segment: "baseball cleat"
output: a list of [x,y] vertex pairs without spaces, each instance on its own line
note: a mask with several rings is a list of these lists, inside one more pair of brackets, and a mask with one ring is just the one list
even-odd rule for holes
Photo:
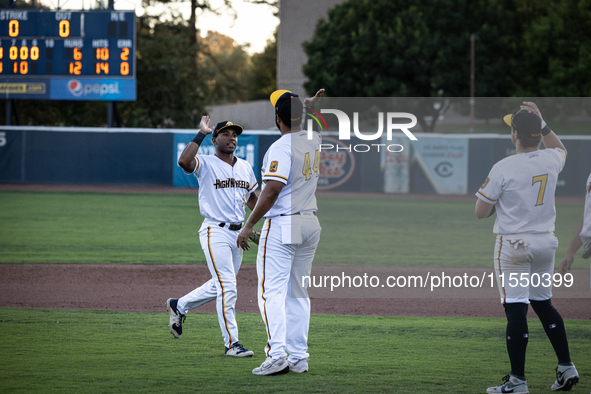
[[288,362],[290,372],[299,373],[309,372],[308,371],[308,360],[306,359],[301,359],[293,363],[289,361]]
[[289,364],[285,358],[274,359],[267,357],[265,361],[261,365],[261,366],[252,370],[252,373],[256,375],[275,375],[287,373],[290,371]]
[[591,257],[591,240],[589,240],[585,245],[582,254],[582,258],[585,259]]
[[166,302],[166,306],[170,316],[169,324],[170,330],[172,334],[175,338],[180,338],[182,334],[182,323],[186,320],[186,315],[180,313],[177,309],[178,299],[170,298]]
[[568,366],[564,366],[558,365],[556,369],[556,374],[557,378],[555,382],[551,387],[551,390],[556,391],[570,391],[574,385],[576,385],[579,381],[579,376],[574,364]]
[[235,342],[232,346],[231,348],[226,347],[225,350],[225,355],[227,356],[244,357],[251,357],[255,354],[253,352],[249,350],[244,348],[243,345],[242,345],[237,342]]
[[500,393],[527,394],[529,393],[526,380],[521,379],[509,374],[503,377],[504,384],[497,386],[488,388],[486,393]]

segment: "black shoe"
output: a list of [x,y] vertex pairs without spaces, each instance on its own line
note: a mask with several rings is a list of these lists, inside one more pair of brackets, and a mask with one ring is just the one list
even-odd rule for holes
[[232,346],[231,348],[226,347],[225,350],[225,355],[229,356],[242,357],[252,357],[254,353],[253,352],[249,350],[244,348],[242,345],[237,342],[235,342]]
[[182,323],[186,320],[186,315],[179,313],[177,309],[178,299],[170,298],[166,302],[167,310],[170,316],[169,324],[170,330],[172,334],[175,338],[180,338],[182,334]]

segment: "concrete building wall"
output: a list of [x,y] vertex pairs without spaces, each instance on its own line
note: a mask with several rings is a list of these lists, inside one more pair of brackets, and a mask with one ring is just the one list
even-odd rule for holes
[[303,74],[302,66],[307,63],[307,57],[302,46],[303,42],[308,41],[312,38],[318,21],[322,18],[326,19],[328,10],[345,0],[280,0],[280,7],[279,12],[280,22],[278,36],[277,79],[278,89],[288,89],[302,96],[306,95],[303,85],[307,79]]
[[[302,69],[303,65],[307,63],[307,58],[302,45],[305,41],[309,41],[313,36],[317,22],[322,18],[326,18],[329,9],[346,0],[280,0],[277,63],[277,88],[291,90],[303,98],[308,96],[303,87],[307,79],[304,75]],[[246,128],[259,130],[276,129],[274,121],[274,112],[268,100],[261,100],[249,102],[212,106],[208,108],[208,112],[213,122],[225,120],[230,120],[239,124]]]
[[276,126],[274,120],[274,109],[269,100],[258,100],[249,102],[230,104],[212,106],[207,108],[208,113],[214,125],[218,122],[222,121],[229,120],[240,125],[245,129],[254,130],[265,130],[269,129],[276,130]]

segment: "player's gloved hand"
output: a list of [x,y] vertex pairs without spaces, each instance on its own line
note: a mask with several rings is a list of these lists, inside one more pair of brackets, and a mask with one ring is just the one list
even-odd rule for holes
[[518,245],[522,245],[524,249],[528,249],[526,248],[530,245],[522,239],[517,239],[515,240],[509,240],[509,243],[516,249],[520,246]]
[[251,232],[249,239],[254,243],[258,245],[259,245],[260,238],[262,229],[263,228],[259,229],[259,230]]
[[572,254],[567,253],[561,262],[559,268],[559,273],[563,276],[571,270],[571,267],[574,261],[574,255]]

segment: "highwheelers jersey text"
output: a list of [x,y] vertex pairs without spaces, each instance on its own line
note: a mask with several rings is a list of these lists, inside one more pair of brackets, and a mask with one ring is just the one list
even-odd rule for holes
[[196,155],[197,164],[194,171],[199,183],[199,205],[201,215],[205,218],[226,223],[239,223],[244,221],[245,215],[245,207],[250,195],[257,188],[257,181],[251,166],[244,160],[237,158],[233,167],[214,155]]

